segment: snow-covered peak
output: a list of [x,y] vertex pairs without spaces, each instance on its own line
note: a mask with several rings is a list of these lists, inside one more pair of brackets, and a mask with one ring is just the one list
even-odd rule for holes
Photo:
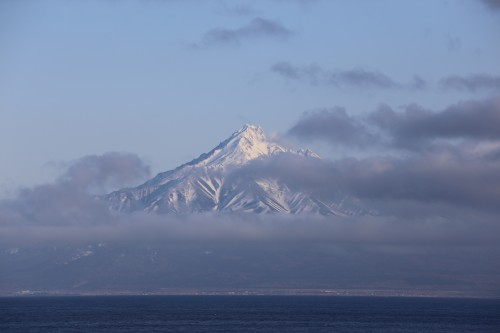
[[285,182],[271,175],[256,178],[251,175],[240,177],[242,173],[232,173],[252,160],[288,153],[295,154],[297,158],[316,158],[320,157],[310,150],[290,150],[266,137],[262,128],[254,125],[245,125],[209,152],[201,155],[197,158],[172,170],[161,173],[136,188],[118,190],[103,197],[110,209],[125,212],[131,212],[139,210],[154,213],[181,213],[214,211],[229,212],[252,212],[256,213],[277,212],[293,214],[306,213],[329,215],[349,215],[352,210],[343,208],[344,204],[343,197],[335,202],[325,202],[312,194],[291,189]]
[[256,125],[246,124],[241,129],[234,133],[226,140],[222,142],[214,149],[208,153],[202,155],[197,159],[191,162],[190,165],[197,166],[220,166],[241,165],[246,163],[251,160],[264,156],[268,156],[289,151],[276,143],[269,141],[266,137],[262,128]]
[[258,126],[251,124],[245,124],[241,129],[234,133],[233,134],[232,136],[237,136],[251,138],[257,138],[261,140],[266,140],[266,138],[263,129],[259,126]]

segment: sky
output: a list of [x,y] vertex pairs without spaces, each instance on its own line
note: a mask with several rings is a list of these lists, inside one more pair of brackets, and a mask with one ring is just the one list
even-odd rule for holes
[[[448,1],[364,1],[278,0],[261,1],[185,0],[77,0],[19,1],[5,0],[0,3],[0,149],[2,156],[0,167],[0,191],[3,197],[14,196],[18,188],[41,184],[58,176],[65,164],[87,155],[115,152],[131,152],[137,154],[150,165],[153,174],[173,168],[210,149],[246,123],[261,125],[267,133],[286,133],[300,119],[304,112],[339,107],[354,115],[368,114],[384,104],[396,109],[415,103],[426,109],[438,111],[458,102],[495,96],[499,89],[500,46],[497,42],[500,26],[498,2],[474,0]],[[324,156],[334,158],[343,155],[343,149],[330,149],[319,142],[306,142],[288,136],[293,145],[313,148]]]
[[[262,286],[263,281],[272,286],[330,286],[358,288],[390,287],[482,291],[483,295],[500,294],[500,223],[500,2],[495,0],[420,1],[382,0],[377,1],[277,0],[88,0],[0,0],[0,251],[0,265],[9,265],[9,273],[0,273],[0,293],[10,288],[5,281],[18,281],[20,276],[35,276],[42,289],[57,281],[69,289],[82,271],[71,266],[57,279],[45,271],[35,275],[29,268],[46,261],[50,251],[23,252],[23,260],[13,261],[6,254],[17,254],[18,247],[33,244],[57,247],[72,245],[69,257],[78,258],[103,250],[109,258],[163,252],[162,258],[181,258],[161,268],[175,286],[207,286],[223,280],[228,285]],[[324,159],[304,160],[287,154],[252,162],[236,172],[249,177],[271,176],[300,191],[314,193],[328,201],[342,191],[360,200],[371,214],[344,218],[227,215],[168,216],[137,214],[116,217],[92,196],[136,184],[162,171],[169,170],[210,150],[246,123],[257,124],[282,144],[317,151]],[[102,261],[88,265],[108,270],[109,283],[98,286],[107,289],[121,276],[160,269],[130,265],[126,275],[117,261]],[[192,268],[212,264],[206,275],[194,274]],[[177,266],[179,276],[167,270]]]

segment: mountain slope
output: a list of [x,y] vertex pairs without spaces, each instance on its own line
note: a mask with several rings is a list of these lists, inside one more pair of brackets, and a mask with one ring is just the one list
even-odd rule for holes
[[103,197],[110,209],[123,212],[142,211],[160,213],[186,213],[216,211],[229,212],[243,212],[264,213],[275,212],[291,214],[306,213],[318,213],[324,215],[352,215],[351,211],[341,209],[339,204],[325,203],[308,193],[293,191],[285,184],[269,177],[256,179],[249,177],[227,177],[230,173],[256,159],[263,159],[280,154],[287,153],[295,154],[304,158],[320,158],[310,150],[293,151],[267,139],[262,129],[253,125],[246,125],[212,150],[187,163],[180,166],[173,170],[161,173],[152,179],[135,188],[118,190]]

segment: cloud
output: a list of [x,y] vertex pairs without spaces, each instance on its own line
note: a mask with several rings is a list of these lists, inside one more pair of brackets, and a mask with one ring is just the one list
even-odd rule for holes
[[0,243],[6,246],[81,244],[108,242],[124,244],[200,244],[213,245],[234,244],[254,246],[289,246],[318,244],[396,246],[451,246],[495,244],[499,239],[498,207],[500,176],[500,159],[490,159],[487,165],[460,156],[445,156],[438,152],[410,159],[372,157],[360,160],[352,159],[330,161],[313,158],[304,159],[290,154],[282,154],[266,160],[256,160],[231,176],[276,178],[294,189],[313,193],[326,201],[337,196],[339,192],[348,193],[367,201],[377,211],[375,215],[368,214],[350,217],[329,217],[304,215],[292,216],[277,214],[260,215],[239,213],[212,213],[181,215],[160,215],[143,213],[123,214],[109,211],[103,202],[71,183],[55,182],[22,191],[16,199],[0,202]]
[[425,291],[434,292],[453,290],[454,296],[458,292],[487,294],[491,290],[498,290],[498,272],[494,269],[499,253],[499,225],[477,218],[474,224],[456,220],[451,223],[436,218],[417,222],[394,218],[366,216],[351,219],[308,217],[287,217],[275,215],[257,216],[209,214],[192,215],[188,217],[139,214],[128,219],[124,217],[113,223],[96,225],[56,226],[20,226],[16,228],[0,227],[0,264],[2,268],[0,293],[29,289],[60,293],[65,291],[73,293],[89,291],[95,293],[193,291],[228,290],[233,291],[260,288],[260,292],[296,291],[334,289],[364,289],[368,293],[374,289],[417,291],[420,296]]
[[[474,218],[475,237],[482,239],[489,236],[477,230],[498,226],[491,221],[498,221],[500,193],[500,144],[479,144],[451,148],[446,147],[404,157],[372,156],[361,159],[350,158],[333,161],[311,158],[300,158],[292,154],[281,154],[268,159],[257,160],[234,172],[230,177],[275,178],[294,189],[311,193],[328,202],[337,198],[340,193],[364,200],[375,214],[342,218],[337,217],[236,214],[223,214],[159,215],[142,213],[124,214],[109,211],[105,204],[89,192],[89,185],[110,179],[130,180],[143,175],[144,166],[135,155],[110,153],[100,156],[87,156],[71,165],[64,176],[54,182],[22,190],[16,198],[0,202],[0,239],[7,244],[25,241],[60,242],[116,241],[130,239],[182,241],[200,241],[293,242],[388,243],[402,241],[426,242],[429,234],[441,229],[443,221],[452,225],[455,231],[463,237],[461,228],[467,228],[470,219]],[[319,116],[329,118],[325,123],[338,119],[342,122],[351,121],[344,110],[336,109],[313,115],[313,119],[321,123]],[[407,231],[423,226],[411,223],[424,223],[427,227],[420,230],[421,234]],[[379,228],[375,237],[365,232]],[[113,175],[114,169],[119,176]]]
[[136,154],[124,153],[110,152],[103,155],[92,155],[86,156],[73,163],[70,163],[66,172],[60,181],[73,184],[84,189],[93,188],[97,187],[103,189],[111,187],[125,186],[133,182],[147,178],[150,174],[150,169]]
[[335,85],[347,85],[363,87],[390,88],[394,88],[400,86],[386,75],[379,72],[369,71],[362,69],[352,69],[350,70],[346,70],[331,74],[329,80],[330,84]]
[[316,72],[320,70],[317,66],[312,66],[305,68],[301,68],[293,66],[289,63],[285,62],[280,62],[275,64],[271,67],[271,71],[272,71],[289,79],[294,79],[299,80],[303,77],[310,77],[314,78]]
[[289,135],[302,139],[311,140],[326,140],[330,145],[341,146],[356,146],[361,147],[367,144],[374,139],[362,122],[348,114],[344,108],[337,107],[329,109],[323,109],[305,113],[299,121],[288,132]]
[[385,104],[368,116],[370,121],[388,134],[396,145],[401,146],[423,147],[423,143],[438,139],[460,139],[495,140],[500,139],[500,99],[496,98],[482,101],[473,100],[458,103],[438,112],[429,111],[417,105],[407,106],[403,112],[397,112]]
[[339,107],[306,112],[288,132],[289,135],[305,140],[322,140],[336,146],[343,145],[365,149],[366,150],[383,147],[391,149],[420,150],[425,150],[432,146],[438,141],[446,142],[452,140],[500,140],[500,98],[493,98],[485,100],[473,100],[461,102],[450,106],[440,111],[432,111],[415,104],[408,105],[401,111],[397,111],[387,105],[381,105],[374,111],[363,117],[356,117],[348,114],[345,109]]
[[382,73],[375,71],[371,71],[361,68],[357,68],[345,70],[337,70],[333,71],[324,69],[315,64],[307,66],[294,66],[287,62],[278,62],[271,67],[271,71],[279,75],[288,79],[306,82],[315,85],[342,87],[374,88],[381,89],[404,89],[417,90],[425,88],[426,83],[422,78],[415,76],[412,82],[405,84],[396,82],[388,76]]
[[58,180],[54,182],[20,190],[16,198],[0,202],[0,224],[32,224],[43,225],[48,224],[55,225],[94,224],[110,219],[109,211],[104,205],[94,197],[93,192],[107,190],[109,186],[116,186],[121,187],[136,181],[142,180],[149,175],[149,169],[135,154],[113,153],[107,153],[103,155],[92,155],[84,157],[68,165],[66,172]]
[[203,36],[202,40],[199,44],[195,45],[203,47],[214,45],[236,45],[246,40],[260,38],[265,38],[286,39],[292,36],[295,33],[278,22],[258,17],[256,17],[242,27],[234,29],[222,28],[214,29],[208,32]]
[[412,82],[411,81],[408,85],[408,88],[411,90],[421,90],[426,89],[428,84],[427,83],[424,79],[417,75],[414,75]]
[[500,8],[500,0],[481,0],[486,6],[493,10],[499,10]]
[[[315,64],[311,64],[306,66],[296,66],[286,62],[277,62],[270,68],[271,72],[275,73],[289,80],[293,80],[311,84],[317,86],[354,87],[368,89],[390,89],[416,91],[426,89],[429,85],[426,80],[415,74],[408,83],[397,82],[390,77],[378,71],[372,71],[361,68],[338,70],[327,70]],[[464,76],[454,75],[445,77],[439,81],[439,86],[445,90],[450,90],[467,91],[472,93],[482,91],[493,91],[500,90],[500,76],[485,74],[473,74],[468,76]],[[453,49],[457,48],[458,42],[452,38]]]
[[460,76],[456,75],[447,77],[441,80],[440,84],[443,89],[450,90],[457,90],[462,91],[475,92],[483,90],[500,90],[500,76],[497,76],[485,74],[475,74],[467,76]]
[[333,161],[310,160],[304,161],[290,157],[281,157],[271,162],[253,166],[248,172],[262,176],[269,171],[276,177],[305,191],[317,193],[328,200],[333,200],[339,192],[352,195],[371,205],[374,210],[390,215],[403,215],[407,218],[422,218],[426,216],[441,216],[446,219],[462,214],[472,216],[480,212],[487,211],[499,217],[500,186],[500,103],[499,98],[480,101],[469,101],[458,103],[438,112],[427,110],[417,105],[407,106],[403,111],[397,112],[385,104],[364,118],[351,116],[343,109],[305,113],[288,133],[300,139],[321,140],[331,145],[348,145],[365,150],[365,159],[349,158]]
[[82,220],[78,223],[57,224],[47,221],[41,224],[0,225],[2,232],[0,238],[3,246],[19,246],[30,244],[83,244],[91,242],[114,242],[119,241],[148,242],[166,242],[170,244],[197,243],[278,245],[283,244],[300,244],[375,245],[456,245],[471,244],[475,245],[494,244],[499,240],[498,233],[491,231],[500,229],[494,218],[485,214],[476,216],[476,220],[473,225],[464,217],[458,217],[451,222],[438,217],[426,216],[417,221],[410,219],[402,220],[400,216],[381,216],[366,215],[347,218],[337,217],[272,215],[205,213],[186,216],[178,215],[158,215],[142,213],[111,217],[92,224]]
[[326,202],[333,201],[338,197],[339,193],[360,199],[378,215],[385,216],[397,216],[401,218],[422,221],[435,217],[452,220],[462,216],[467,218],[483,212],[489,212],[498,218],[500,214],[498,203],[500,199],[500,160],[484,158],[490,152],[498,152],[500,145],[479,154],[477,147],[442,148],[416,155],[397,157],[375,155],[360,159],[348,158],[335,161],[312,159],[305,160],[292,155],[281,155],[265,161],[257,161],[240,171],[240,175],[257,178],[272,177],[281,181],[296,190],[315,194]]

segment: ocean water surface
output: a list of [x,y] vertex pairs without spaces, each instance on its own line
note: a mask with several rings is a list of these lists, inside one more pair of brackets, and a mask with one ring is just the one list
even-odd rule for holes
[[380,297],[275,296],[87,296],[83,297],[0,297],[0,332],[455,332],[500,332],[500,300],[494,299]]

